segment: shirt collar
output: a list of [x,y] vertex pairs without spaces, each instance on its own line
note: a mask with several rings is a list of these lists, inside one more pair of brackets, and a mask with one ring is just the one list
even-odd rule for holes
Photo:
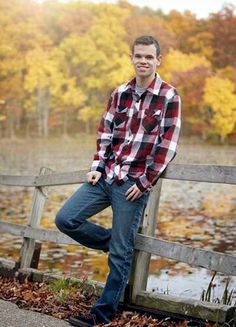
[[[159,93],[162,82],[162,81],[159,74],[157,73],[156,73],[154,78],[146,90],[155,95],[156,95],[160,94]],[[135,89],[136,81],[136,77],[135,77],[127,83],[125,88],[124,91],[133,91],[134,93]]]

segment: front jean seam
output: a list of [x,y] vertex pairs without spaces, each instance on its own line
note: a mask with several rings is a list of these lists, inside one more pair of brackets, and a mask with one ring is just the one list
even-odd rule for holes
[[[94,204],[97,200],[96,199],[88,203],[81,208],[80,207],[80,211],[77,215],[76,218],[79,217],[80,213],[85,210],[87,209],[85,208],[87,208]],[[74,229],[74,230],[78,228],[88,219],[92,217],[92,216],[93,215],[89,216],[83,221],[79,223],[79,225],[75,228]],[[107,205],[107,206],[108,207],[110,204]],[[108,202],[110,202],[109,200]],[[73,222],[73,219],[72,220]]]
[[[116,294],[113,299],[113,305],[116,302],[122,289],[122,284],[123,286],[125,278],[124,276],[125,270],[127,270],[126,266],[128,254],[129,253],[129,248],[128,246],[131,242],[131,237],[133,228],[135,225],[137,219],[138,221],[138,215],[136,220],[134,217],[134,221],[132,225],[131,226],[129,235],[128,240],[126,247],[125,258],[124,264],[122,270],[122,278],[119,289],[118,289]],[[132,252],[132,248],[131,250],[130,252]]]

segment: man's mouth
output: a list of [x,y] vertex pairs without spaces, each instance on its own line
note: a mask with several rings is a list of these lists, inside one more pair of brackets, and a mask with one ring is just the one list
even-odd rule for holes
[[148,69],[148,67],[146,66],[137,66],[138,69]]

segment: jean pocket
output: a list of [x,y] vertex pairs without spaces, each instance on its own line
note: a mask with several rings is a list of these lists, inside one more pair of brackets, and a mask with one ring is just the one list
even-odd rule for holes
[[129,178],[126,182],[128,184],[133,185],[137,182],[136,181],[135,179],[131,179]]

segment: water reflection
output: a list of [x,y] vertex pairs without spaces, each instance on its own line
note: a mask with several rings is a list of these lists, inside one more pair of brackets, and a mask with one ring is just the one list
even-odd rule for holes
[[[187,267],[187,264],[175,264],[175,270],[179,269],[179,273],[171,275],[169,269],[162,269],[158,276],[154,274],[150,274],[148,281],[147,290],[155,292],[163,293],[176,296],[193,298],[200,299],[202,294],[203,290],[207,290],[210,281],[213,274],[204,269]],[[222,300],[223,293],[227,279],[227,277],[223,275],[218,273],[214,279],[213,287],[212,292],[212,298],[215,302]],[[236,278],[231,278],[229,286],[229,290],[234,289],[233,302],[234,305],[236,298]]]

